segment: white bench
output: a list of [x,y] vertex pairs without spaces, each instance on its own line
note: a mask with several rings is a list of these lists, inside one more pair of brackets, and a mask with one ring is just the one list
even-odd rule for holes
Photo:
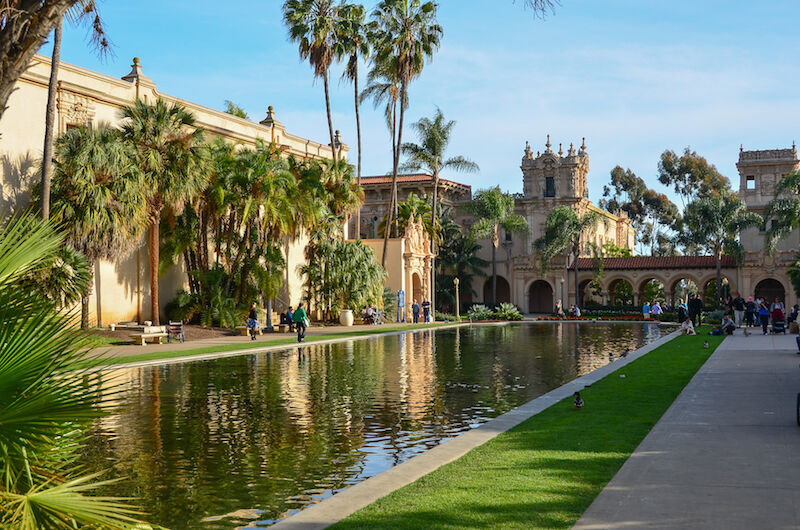
[[167,337],[169,333],[161,332],[156,332],[152,333],[133,334],[130,336],[134,338],[137,345],[146,345],[146,339],[152,339],[151,343],[158,344],[162,344],[162,339]]

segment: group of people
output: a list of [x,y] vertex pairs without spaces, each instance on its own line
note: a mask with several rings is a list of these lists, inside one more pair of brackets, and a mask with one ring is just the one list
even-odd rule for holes
[[642,308],[643,317],[645,320],[649,320],[653,319],[658,320],[660,315],[664,313],[664,309],[661,305],[660,301],[656,300],[652,304],[648,301],[645,301]]
[[424,300],[421,305],[414,298],[412,306],[412,317],[415,324],[420,322],[420,312],[422,309],[423,321],[421,322],[427,323],[432,322],[431,317],[431,304],[428,300]]
[[[764,297],[749,296],[746,300],[737,292],[734,296],[727,296],[725,302],[725,312],[719,327],[710,332],[713,335],[733,335],[736,329],[760,326],[764,335],[768,335],[770,323],[774,332],[784,332],[786,324],[797,321],[800,310],[800,305],[795,304],[787,318],[785,305],[778,297],[771,302]],[[696,335],[695,327],[700,321],[703,305],[702,300],[694,294],[690,294],[688,304],[679,299],[677,310],[683,333],[690,335]]]
[[[304,342],[306,330],[310,324],[303,302],[300,302],[294,311],[290,305],[285,312],[280,314],[280,324],[284,325],[288,325],[290,331],[297,331],[298,342]],[[259,328],[258,317],[258,307],[256,302],[253,302],[250,307],[246,326],[252,341],[256,340],[256,336]]]
[[580,308],[576,304],[572,304],[569,309],[569,313],[565,313],[561,300],[560,299],[556,301],[556,313],[559,318],[566,318],[567,316],[574,317],[581,317],[581,312]]
[[366,325],[375,324],[382,324],[381,311],[376,307],[372,304],[369,305],[363,307],[361,313],[362,323]]

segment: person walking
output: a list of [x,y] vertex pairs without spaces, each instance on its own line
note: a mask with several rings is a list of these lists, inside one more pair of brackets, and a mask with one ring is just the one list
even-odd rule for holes
[[769,309],[764,301],[762,300],[759,305],[758,313],[760,321],[762,327],[763,335],[767,335],[770,315]]
[[649,301],[645,301],[643,306],[642,309],[643,318],[646,320],[650,320],[651,307]]
[[258,315],[257,310],[257,306],[256,302],[253,302],[250,307],[248,318],[246,326],[250,335],[252,341],[256,341],[256,334],[258,327],[258,323],[257,319]]
[[658,320],[660,315],[662,314],[662,308],[659,301],[655,301],[651,308],[651,313],[654,319]]
[[753,327],[755,324],[755,316],[758,308],[753,297],[749,296],[747,301],[745,305],[745,322],[747,327]]
[[732,301],[733,310],[735,317],[735,321],[737,328],[741,328],[743,325],[744,317],[744,313],[746,308],[746,304],[745,300],[741,296],[737,291],[736,296]]
[[564,318],[565,316],[561,299],[558,299],[556,303],[556,313],[559,318]]
[[424,322],[427,323],[431,322],[431,304],[428,300],[424,300],[422,304],[422,308],[423,312]]
[[300,302],[296,310],[294,311],[293,316],[294,321],[296,324],[298,342],[304,342],[306,330],[309,324],[309,321],[303,302]]
[[412,309],[413,323],[415,324],[419,323],[420,306],[419,305],[416,299],[413,300]]

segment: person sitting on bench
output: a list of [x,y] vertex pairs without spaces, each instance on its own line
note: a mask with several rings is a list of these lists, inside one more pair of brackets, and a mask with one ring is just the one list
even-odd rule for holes
[[284,325],[288,325],[290,331],[294,331],[294,325],[292,308],[293,307],[289,306],[286,312],[280,315],[280,324]]

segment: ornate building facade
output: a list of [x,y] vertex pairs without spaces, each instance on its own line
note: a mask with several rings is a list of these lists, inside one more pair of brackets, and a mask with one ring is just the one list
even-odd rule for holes
[[[161,93],[153,80],[144,75],[139,58],[134,58],[129,73],[118,79],[66,63],[60,64],[57,94],[57,136],[72,127],[83,126],[96,127],[102,124],[114,125],[120,122],[120,109],[139,98],[152,102],[159,98],[183,105],[194,114],[198,126],[203,128],[209,136],[218,136],[242,146],[253,146],[258,139],[278,144],[284,154],[302,158],[332,157],[331,147],[290,133],[275,116],[274,110],[270,105],[265,119],[257,123]],[[28,189],[40,176],[39,170],[44,138],[45,116],[51,59],[38,54],[17,83],[0,124],[0,210],[9,213],[29,203]],[[136,320],[140,321],[150,317],[149,262],[147,250],[145,246],[125,259],[113,263],[100,260],[96,265],[90,305],[90,320],[96,324]],[[304,261],[305,237],[286,245],[284,252],[288,264],[283,290],[277,307],[298,303],[303,293],[303,278],[296,272],[297,264]],[[177,265],[158,281],[163,309],[178,289],[185,286],[186,273]],[[336,143],[342,157],[346,157],[348,146]]]

